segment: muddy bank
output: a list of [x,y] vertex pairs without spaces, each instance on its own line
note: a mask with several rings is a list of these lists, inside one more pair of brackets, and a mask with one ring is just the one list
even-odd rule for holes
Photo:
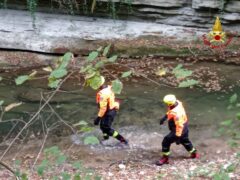
[[[171,150],[172,152],[170,160],[170,164],[160,167],[155,166],[154,162],[159,159],[161,148],[161,141],[165,132],[157,131],[144,131],[141,129],[135,129],[134,133],[120,129],[120,131],[130,139],[130,147],[125,147],[117,146],[116,140],[111,139],[108,145],[85,146],[81,144],[72,144],[71,137],[49,137],[46,143],[45,147],[57,146],[68,156],[68,160],[62,165],[58,167],[54,167],[55,171],[46,171],[45,177],[52,177],[60,172],[68,171],[73,174],[77,172],[78,170],[71,167],[71,162],[82,160],[84,167],[94,170],[95,174],[99,175],[105,179],[122,179],[126,180],[135,179],[170,179],[170,180],[178,178],[187,179],[210,179],[216,174],[221,174],[221,169],[226,171],[232,179],[236,179],[240,178],[240,173],[238,168],[239,162],[239,158],[236,153],[240,150],[231,148],[220,138],[212,138],[208,131],[204,130],[200,131],[192,128],[191,136],[202,158],[193,160],[188,158],[190,156],[183,147],[173,144]],[[30,175],[31,179],[39,179],[40,177],[35,173],[31,173],[30,170],[41,146],[41,141],[32,139],[27,142],[21,149],[12,149],[4,160],[12,166],[16,160],[20,160],[22,163],[22,171]],[[0,177],[7,179],[11,177],[9,173],[5,170],[0,171]],[[227,167],[232,164],[237,165],[234,169],[228,172]],[[39,162],[45,157],[41,154]],[[200,140],[199,133],[203,134]]]
[[[219,91],[226,91],[234,89],[234,87],[238,87],[240,83],[238,77],[240,61],[238,54],[230,54],[228,55],[223,55],[219,57],[219,55],[207,56],[169,56],[155,55],[128,57],[124,56],[120,56],[116,63],[112,65],[107,65],[105,71],[103,68],[102,73],[110,79],[112,78],[109,74],[110,71],[114,76],[120,77],[122,72],[131,70],[134,72],[132,77],[126,80],[127,83],[137,83],[143,80],[153,80],[156,86],[177,87],[182,80],[176,78],[172,72],[175,67],[180,64],[183,64],[183,67],[193,72],[189,78],[191,78],[199,81],[198,86],[208,92]],[[46,88],[47,82],[47,78],[41,79],[49,74],[41,69],[45,66],[52,66],[60,56],[54,56],[25,52],[20,52],[0,51],[1,75],[7,79],[13,79],[20,75],[27,74],[34,70],[39,71],[36,77],[37,81],[32,80],[31,84]],[[75,76],[71,77],[71,82],[76,81],[72,84],[79,84],[83,83],[83,77],[77,72],[80,68],[86,57],[80,56],[75,56],[76,65],[70,66],[69,69],[76,70]],[[159,71],[165,70],[164,75],[159,75]],[[40,81],[43,86],[39,85],[38,81]],[[76,86],[74,89],[81,88]],[[39,99],[33,98],[34,101]]]

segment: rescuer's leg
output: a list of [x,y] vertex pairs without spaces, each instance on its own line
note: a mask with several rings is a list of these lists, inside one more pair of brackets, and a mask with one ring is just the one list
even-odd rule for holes
[[167,136],[165,136],[162,142],[162,156],[156,163],[156,165],[160,166],[164,164],[168,164],[169,163],[170,147],[173,142],[175,142],[175,137],[176,137],[174,132],[170,132]]
[[181,139],[181,143],[190,154],[190,158],[198,158],[200,157],[198,153],[197,154],[197,150],[193,147],[192,142],[189,140],[188,133],[187,131],[182,137]]

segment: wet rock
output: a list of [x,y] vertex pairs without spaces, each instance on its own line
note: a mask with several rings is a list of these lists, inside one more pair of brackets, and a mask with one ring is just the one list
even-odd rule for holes
[[[239,21],[240,19],[240,14],[238,13],[230,13],[232,14],[227,14],[223,15],[223,19],[230,21]],[[240,4],[239,5],[240,7]]]
[[[186,0],[170,0],[172,1],[164,0],[134,0],[130,2],[132,3],[130,4],[137,5],[146,5],[150,6],[165,7],[180,7],[188,1]],[[108,0],[98,0],[104,2],[108,2]],[[120,2],[120,0],[113,0],[113,2]]]
[[119,169],[123,170],[127,168],[126,167],[124,164],[120,164],[118,165]]
[[221,6],[221,1],[217,0],[206,0],[208,1],[204,0],[193,0],[192,3],[192,7],[195,9],[208,8],[219,9]]
[[225,10],[231,12],[238,12],[239,14],[240,10],[240,1],[229,1],[229,2],[226,6]]

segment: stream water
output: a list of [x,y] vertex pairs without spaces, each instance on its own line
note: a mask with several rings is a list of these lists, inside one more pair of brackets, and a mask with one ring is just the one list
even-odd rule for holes
[[[230,92],[217,92],[207,93],[199,88],[187,89],[160,87],[153,84],[151,82],[141,81],[141,83],[125,83],[123,91],[119,98],[122,99],[120,111],[115,120],[114,127],[119,130],[129,138],[144,139],[145,144],[150,140],[145,137],[151,137],[159,138],[162,134],[166,134],[168,130],[166,126],[159,127],[159,118],[163,116],[167,109],[162,102],[162,98],[166,94],[172,93],[176,95],[178,99],[182,101],[185,106],[190,122],[191,135],[195,139],[202,139],[212,137],[220,122],[232,117],[240,110],[236,108],[228,110],[229,100],[230,96],[235,92],[240,92],[240,88],[236,87]],[[0,85],[0,99],[3,100],[5,105],[15,102],[24,102],[21,106],[15,108],[10,111],[5,113],[0,128],[1,135],[6,135],[15,123],[11,122],[3,122],[11,119],[21,119],[25,121],[29,120],[33,113],[39,109],[41,97],[41,92],[51,92],[45,87],[46,82],[43,80],[36,80],[25,84],[21,86],[17,86],[12,82],[3,80]],[[63,89],[67,90],[58,94],[49,102],[66,122],[76,123],[82,120],[91,123],[96,114],[97,110],[95,102],[95,92],[89,88],[81,90],[77,89],[77,83],[69,80]],[[240,76],[240,72],[237,66],[208,63],[211,68],[220,69],[219,73],[226,78],[225,83],[229,85],[235,84]],[[50,116],[51,111],[47,106],[38,117],[38,120],[32,126],[39,132],[43,124],[41,122],[47,119],[52,123],[57,120],[56,116]],[[22,126],[20,122],[19,128],[15,128],[14,131],[18,131]]]

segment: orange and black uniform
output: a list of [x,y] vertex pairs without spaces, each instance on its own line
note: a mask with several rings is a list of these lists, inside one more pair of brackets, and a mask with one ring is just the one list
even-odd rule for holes
[[122,142],[126,142],[126,140],[116,131],[111,127],[112,124],[119,108],[119,103],[115,101],[115,96],[111,86],[105,86],[105,85],[101,87],[96,96],[96,101],[98,105],[99,110],[98,113],[98,118],[100,121],[100,129],[101,129],[103,133],[104,139],[108,139],[110,135],[111,136],[115,137],[117,139]]
[[189,133],[188,126],[188,119],[184,108],[182,104],[178,99],[177,101],[175,104],[175,105],[168,107],[168,110],[165,116],[165,117],[162,118],[162,121],[168,120],[168,122],[170,133],[164,137],[163,141],[162,142],[162,151],[164,155],[169,155],[170,151],[170,147],[172,143],[176,142],[178,144],[182,144],[185,148],[187,151],[192,152],[195,150],[191,142],[188,137],[188,131]]

